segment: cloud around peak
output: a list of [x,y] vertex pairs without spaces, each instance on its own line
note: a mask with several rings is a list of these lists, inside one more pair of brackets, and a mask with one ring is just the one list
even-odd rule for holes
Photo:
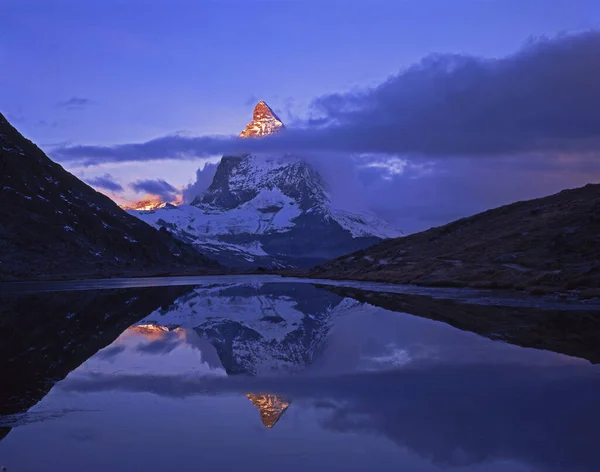
[[284,133],[258,140],[241,140],[234,137],[199,137],[167,136],[143,143],[108,146],[79,146],[57,148],[53,154],[62,162],[75,161],[90,165],[106,162],[139,161],[157,159],[188,159],[226,153],[245,152],[329,152],[421,155],[433,157],[464,155],[483,156],[565,152],[592,153],[600,150],[600,122],[597,118],[600,101],[600,30],[585,33],[533,40],[513,55],[499,59],[488,59],[454,54],[430,55],[373,88],[320,96],[312,102],[313,117]]

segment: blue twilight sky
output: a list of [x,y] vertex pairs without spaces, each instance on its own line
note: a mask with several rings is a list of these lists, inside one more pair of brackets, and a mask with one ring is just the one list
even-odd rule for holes
[[[432,53],[456,53],[498,59],[514,53],[533,38],[600,29],[600,2],[596,0],[405,0],[368,1],[294,0],[195,1],[189,0],[1,0],[0,5],[0,110],[20,131],[52,155],[52,148],[62,145],[110,145],[142,142],[172,134],[191,136],[238,133],[249,120],[256,100],[265,99],[287,123],[306,117],[312,100],[321,96],[376,85]],[[163,179],[177,189],[195,180],[195,171],[206,159],[108,163],[84,167],[65,161],[64,166],[85,180],[97,179],[109,174],[128,199],[138,197],[129,184],[140,179]],[[544,175],[537,180],[554,182],[529,194],[521,191],[508,192],[481,203],[482,207],[586,182],[578,178],[564,181]],[[457,206],[432,219],[432,223],[481,208]],[[387,171],[378,175],[389,186],[402,186],[401,173]],[[382,202],[370,202],[367,206],[394,220],[391,209],[382,209]],[[360,182],[378,180],[371,174]],[[461,161],[458,167],[472,168]]]

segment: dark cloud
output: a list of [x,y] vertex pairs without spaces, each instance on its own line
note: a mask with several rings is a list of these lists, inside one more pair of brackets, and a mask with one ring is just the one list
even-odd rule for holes
[[[511,57],[489,60],[458,55],[432,55],[373,88],[324,96],[314,100],[312,117],[280,134],[259,140],[241,140],[235,137],[201,137],[167,136],[144,143],[107,147],[97,146],[59,147],[54,155],[60,160],[81,162],[86,165],[108,162],[160,159],[195,159],[208,156],[249,152],[296,152],[314,165],[329,184],[333,203],[341,208],[371,210],[407,234],[517,200],[540,197],[568,188],[600,181],[600,160],[596,157],[600,149],[600,121],[596,117],[600,100],[600,31],[533,41]],[[196,181],[183,192],[187,203],[207,188],[216,168],[211,165],[198,171]]]
[[93,104],[92,100],[86,98],[78,97],[74,96],[66,100],[58,102],[56,105],[57,108],[62,108],[68,110],[78,110],[84,108]]
[[600,30],[533,41],[514,55],[500,59],[485,59],[461,55],[431,55],[374,88],[318,97],[313,104],[313,117],[300,126],[262,140],[240,140],[234,137],[197,137],[168,136],[144,143],[113,146],[82,146],[57,149],[54,156],[63,161],[83,161],[87,164],[169,158],[182,159],[247,151],[304,152],[315,151],[443,156],[454,155],[498,155],[573,151],[594,152],[600,149],[600,122],[597,118],[600,98]]
[[201,137],[167,136],[139,144],[128,144],[113,146],[80,146],[60,147],[53,150],[52,156],[62,162],[78,162],[85,166],[91,166],[108,162],[119,162],[142,161],[165,159],[194,159],[201,157],[218,155],[224,153],[223,149],[228,149],[232,153],[246,152],[250,148],[261,149],[261,144],[272,140],[268,139],[250,141],[230,137]]
[[99,176],[94,178],[86,179],[87,183],[95,187],[100,188],[114,192],[119,192],[124,190],[122,186],[114,180],[114,178],[109,174],[104,174],[103,176]]
[[165,201],[172,201],[176,199],[177,189],[164,180],[159,179],[153,180],[149,179],[147,180],[139,180],[130,184],[130,186],[134,191],[146,193],[161,197]]

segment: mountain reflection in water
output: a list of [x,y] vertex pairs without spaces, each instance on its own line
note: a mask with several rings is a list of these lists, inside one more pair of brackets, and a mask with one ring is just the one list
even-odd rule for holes
[[[122,344],[134,344],[137,351],[146,353],[163,354],[170,353],[177,349],[189,347],[198,350],[202,353],[198,364],[214,357],[210,355],[210,349],[194,331],[179,327],[169,327],[156,324],[140,324],[129,327],[110,347],[97,354],[102,358],[106,359],[116,353],[122,353],[125,348]],[[291,404],[282,396],[269,393],[246,393],[245,395],[259,411],[262,423],[269,429],[273,427]],[[211,366],[213,374],[218,374],[218,365],[213,362]],[[156,373],[156,363],[151,368]],[[139,343],[142,338],[147,343]]]
[[255,406],[259,409],[262,423],[269,429],[273,427],[279,420],[283,413],[287,410],[291,403],[282,396],[274,394],[266,393],[257,394],[255,393],[247,393],[246,396],[252,403]]
[[[429,318],[444,316],[459,320],[459,305],[402,295],[402,299],[301,283],[262,283],[250,278],[243,282],[186,287],[94,291],[15,296],[2,305],[13,326],[2,335],[20,333],[2,360],[15,381],[0,418],[6,436],[0,443],[0,461],[13,470],[40,470],[51,459],[60,470],[194,470],[195,458],[201,453],[204,468],[223,471],[243,467],[271,470],[322,470],[323,463],[332,470],[438,470],[446,468],[468,472],[537,471],[596,472],[600,467],[594,439],[600,436],[600,410],[596,405],[600,389],[600,371],[587,360],[492,340]],[[545,341],[556,339],[557,350],[596,354],[584,334],[572,332],[554,338],[550,323],[544,325]],[[501,320],[501,308],[465,307],[466,319],[487,315],[486,324],[470,327],[475,332],[493,331],[496,338],[507,332],[493,320]],[[512,307],[506,316],[545,319],[543,314]],[[18,318],[32,319],[35,312],[42,322],[29,331],[19,330]],[[143,450],[178,450],[175,456],[149,458]],[[580,310],[577,314],[588,332],[593,332],[593,315]],[[420,317],[393,311],[393,302],[413,309]],[[113,320],[120,320],[119,330],[105,337]],[[65,350],[67,334],[57,336],[63,329],[74,342]],[[519,335],[516,340],[525,346],[532,340]],[[27,395],[28,402],[9,400]],[[531,322],[522,329],[534,332]],[[570,334],[575,344],[564,343]]]

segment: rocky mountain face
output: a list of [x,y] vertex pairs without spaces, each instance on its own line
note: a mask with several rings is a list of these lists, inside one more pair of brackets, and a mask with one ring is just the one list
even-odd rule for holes
[[[293,155],[267,155],[247,154],[236,156],[224,156],[207,191],[187,205],[131,213],[157,228],[164,227],[180,239],[196,246],[200,251],[215,257],[224,264],[241,267],[310,267],[327,259],[363,248],[400,233],[369,212],[351,212],[334,208],[329,197],[327,185],[317,171],[307,162]],[[243,138],[259,138],[284,130],[284,124],[262,100],[255,108],[253,120],[239,136]]]
[[327,262],[309,272],[309,276],[404,283],[439,286],[462,286],[524,289],[538,293],[575,290],[584,296],[600,296],[600,185],[590,184],[582,188],[567,190],[547,197],[510,204],[419,233],[382,242],[374,246]]
[[263,101],[261,99],[255,107],[253,114],[253,119],[240,134],[239,136],[243,138],[254,137],[261,137],[281,131],[285,128],[284,124],[268,105]]
[[38,147],[25,138],[0,114],[0,280],[64,276],[88,276],[195,270],[202,271],[218,268],[217,264],[200,254],[192,247],[174,238],[165,230],[158,231],[122,210],[109,198],[97,192],[48,158]]

